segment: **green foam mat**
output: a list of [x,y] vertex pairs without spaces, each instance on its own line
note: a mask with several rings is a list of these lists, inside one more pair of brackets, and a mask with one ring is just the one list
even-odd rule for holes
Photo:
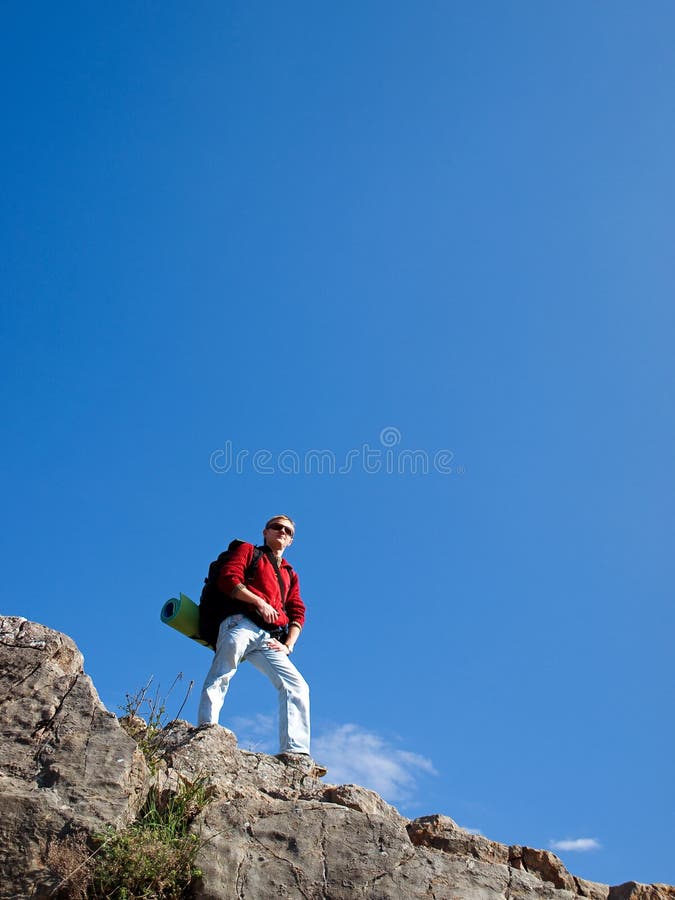
[[161,610],[160,617],[162,622],[204,646],[209,645],[199,637],[199,607],[186,594],[180,593],[178,598],[172,598],[166,601]]

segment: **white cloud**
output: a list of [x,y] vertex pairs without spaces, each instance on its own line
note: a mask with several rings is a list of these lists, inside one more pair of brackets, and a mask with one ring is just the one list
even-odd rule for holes
[[550,847],[555,850],[573,852],[587,852],[600,849],[601,845],[595,838],[578,838],[576,839],[568,839],[550,842]]
[[430,760],[418,754],[397,748],[383,738],[354,724],[347,724],[334,727],[313,740],[312,749],[314,757],[328,767],[328,778],[333,783],[355,783],[374,790],[390,802],[400,802],[410,796],[416,784],[417,777],[422,773],[433,775],[437,774]]
[[274,719],[271,715],[257,714],[250,717],[237,716],[232,719],[231,726],[237,737],[239,747],[256,752],[269,753],[275,753],[278,749],[277,745],[278,741],[276,730],[276,724]]

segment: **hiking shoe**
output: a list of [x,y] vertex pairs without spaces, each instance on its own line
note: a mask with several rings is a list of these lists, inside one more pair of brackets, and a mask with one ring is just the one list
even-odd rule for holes
[[307,774],[309,774],[316,778],[324,777],[327,773],[327,768],[313,760],[309,754],[297,752],[284,752],[276,755],[276,758],[287,764],[300,767],[307,770]]

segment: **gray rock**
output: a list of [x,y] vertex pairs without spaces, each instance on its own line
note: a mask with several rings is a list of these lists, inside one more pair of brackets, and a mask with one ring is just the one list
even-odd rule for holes
[[133,819],[147,791],[148,775],[143,757],[134,741],[121,729],[115,716],[104,708],[90,679],[83,673],[83,658],[71,638],[17,617],[0,617],[0,866],[0,898],[46,896],[55,884],[46,862],[49,840],[81,829],[89,833],[100,831],[108,824],[121,824]]
[[[449,817],[438,815],[419,817],[407,825],[411,841],[418,847],[430,847],[453,856],[488,864],[506,867],[508,897],[520,896],[525,897],[550,896],[560,898],[567,896],[587,897],[593,900],[607,900],[610,890],[608,886],[587,881],[572,876],[559,858],[549,851],[515,845],[508,846],[469,832],[461,828]],[[477,872],[480,867],[473,866],[472,871]]]
[[[153,777],[161,796],[170,797],[186,782],[202,781],[211,798],[190,826],[201,842],[198,863],[204,875],[191,886],[191,896],[203,900],[260,900],[274,897],[301,900],[553,900],[675,900],[675,888],[665,885],[624,884],[613,888],[575,878],[552,852],[514,845],[510,847],[463,830],[448,816],[432,815],[408,821],[374,792],[355,785],[326,785],[303,767],[263,754],[239,750],[234,733],[219,726],[192,727],[188,722],[174,721],[161,734],[162,764]],[[47,897],[59,883],[49,865],[49,844],[69,833],[91,835],[111,824],[119,828],[135,816],[149,789],[151,777],[135,742],[103,707],[82,666],[82,657],[70,638],[19,618],[0,618],[0,898]],[[146,728],[142,720],[131,719],[124,724],[141,740]]]
[[473,834],[461,828],[450,817],[439,815],[431,815],[416,819],[409,823],[407,831],[414,846],[425,846],[458,856],[474,859],[489,863],[496,863],[505,865],[509,864],[509,847],[490,840],[480,835]]
[[621,885],[610,888],[609,893],[610,900],[675,900],[675,887],[663,884],[658,884],[646,885],[634,882],[628,882]]

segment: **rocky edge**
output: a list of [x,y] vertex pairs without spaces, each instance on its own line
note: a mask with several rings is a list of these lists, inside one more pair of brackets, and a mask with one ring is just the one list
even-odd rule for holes
[[164,763],[153,776],[135,740],[121,727],[117,717],[104,708],[89,677],[84,673],[82,655],[69,637],[21,618],[0,616],[0,899],[69,897],[69,888],[50,866],[54,848],[69,834],[95,835],[109,825],[122,828],[137,816],[154,779],[166,795],[176,790],[180,779],[207,778],[211,799],[191,825],[201,842],[198,863],[203,875],[189,886],[190,896],[204,900],[284,898],[295,900],[398,900],[423,897],[438,900],[560,900],[675,900],[673,886],[630,883],[612,887],[575,878],[552,852],[520,846],[507,846],[460,829],[451,818],[436,814],[409,821],[374,792],[355,785],[329,785],[268,755],[239,750],[233,733],[217,726],[198,729],[181,720],[171,723],[162,734]]

